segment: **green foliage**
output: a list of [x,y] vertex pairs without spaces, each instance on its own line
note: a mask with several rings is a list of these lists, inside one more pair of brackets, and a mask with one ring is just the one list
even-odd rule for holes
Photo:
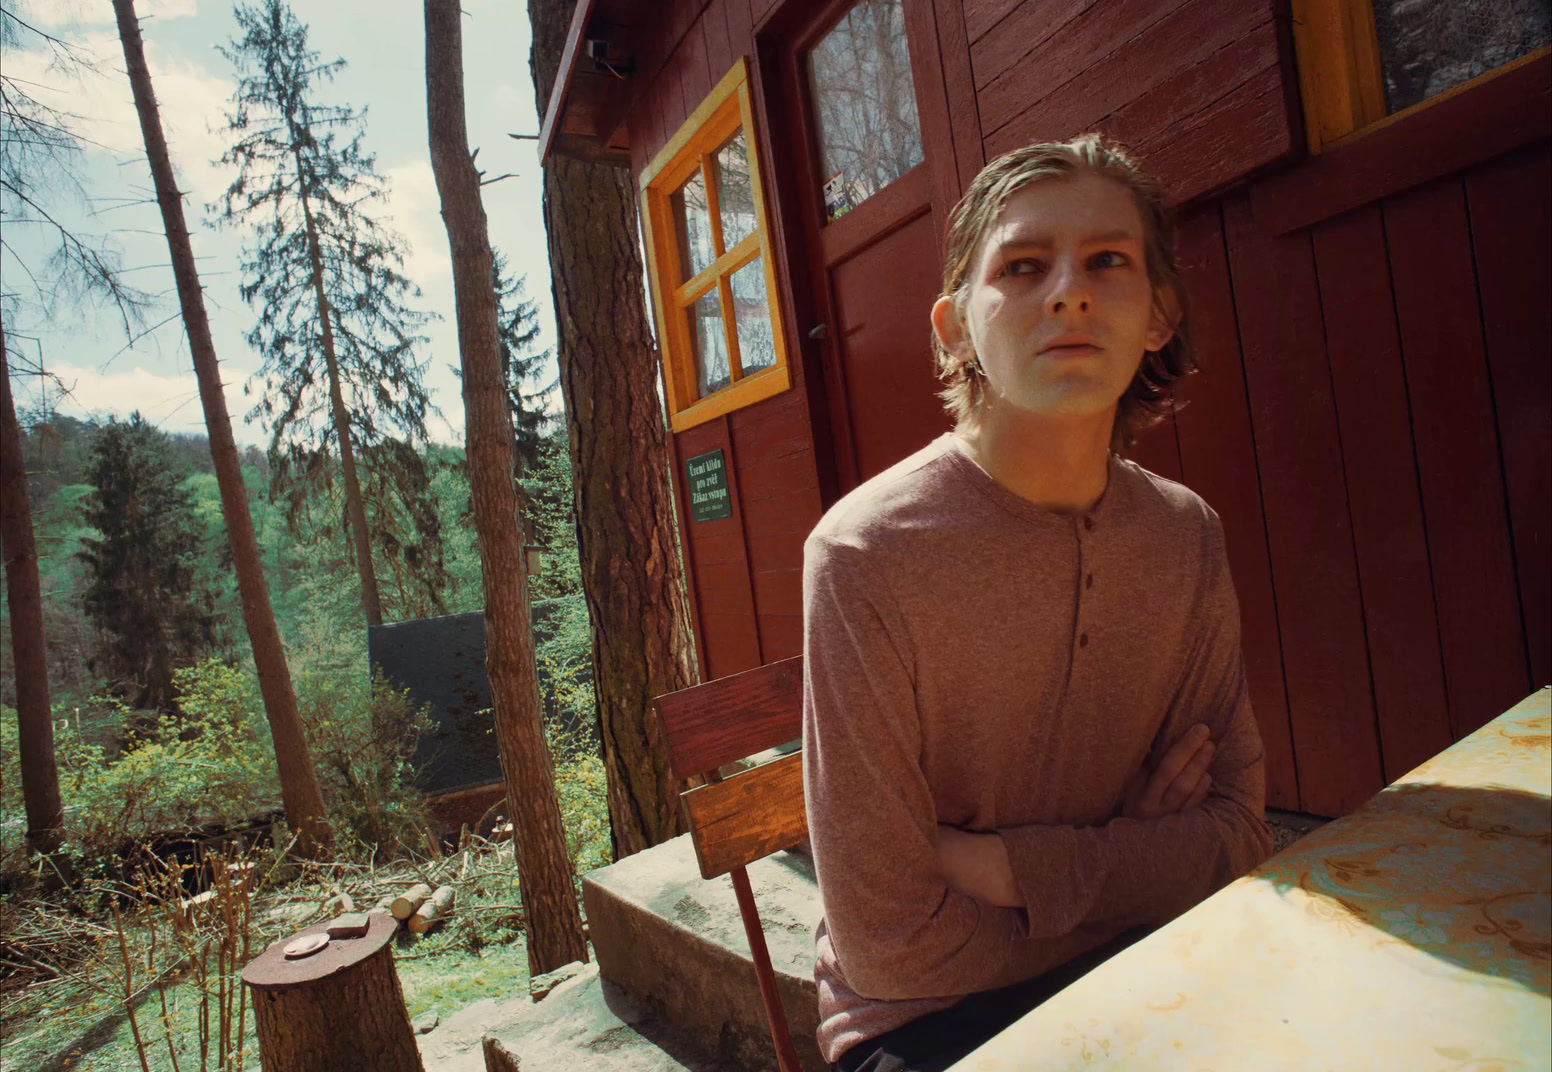
[[[84,876],[113,870],[123,846],[166,833],[190,830],[213,821],[232,826],[278,805],[279,794],[273,771],[272,748],[257,703],[254,684],[248,676],[213,659],[175,673],[179,704],[148,722],[117,698],[100,698],[84,723],[56,704],[55,743],[62,799],[66,807],[66,850]],[[0,714],[0,741],[4,754],[2,811],[8,819],[13,811],[12,790],[20,775],[14,758],[15,712],[7,707]],[[121,752],[111,743],[112,727],[142,726],[128,737]]]
[[521,483],[527,503],[530,532],[534,542],[547,548],[541,573],[531,584],[531,599],[538,600],[581,594],[582,588],[577,546],[573,479],[568,438],[564,429],[548,434],[540,443],[535,464],[524,471]]
[[554,765],[554,780],[569,852],[578,881],[583,873],[614,862],[611,828],[609,823],[606,767],[598,751],[598,743],[590,734],[568,733],[552,722],[548,734]]
[[195,513],[193,497],[181,483],[185,474],[174,466],[166,436],[136,413],[125,423],[114,422],[101,429],[94,444],[88,477],[93,489],[83,500],[83,519],[101,535],[81,538],[80,557],[88,568],[89,583],[84,594],[84,610],[106,639],[104,666],[114,690],[130,697],[134,707],[161,709],[170,703],[175,669],[188,664],[215,645],[214,590],[200,567],[205,550],[204,529]]
[[430,728],[429,708],[415,709],[407,694],[380,677],[369,677],[359,631],[339,627],[342,607],[322,608],[304,620],[292,652],[292,666],[302,720],[338,839],[355,842],[368,854],[390,857],[422,844],[428,815],[416,785],[411,761],[421,734]]

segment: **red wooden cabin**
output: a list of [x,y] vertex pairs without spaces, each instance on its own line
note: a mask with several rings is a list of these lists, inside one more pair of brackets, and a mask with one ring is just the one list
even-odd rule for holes
[[1552,101],[1544,3],[1512,27],[1462,21],[1459,5],[1367,0],[579,0],[542,137],[543,151],[614,162],[637,176],[675,450],[677,491],[703,678],[720,677],[801,653],[801,543],[829,503],[947,428],[931,370],[927,310],[937,294],[943,224],[958,195],[985,161],[1017,145],[1100,129],[1138,150],[1179,201],[1202,372],[1183,388],[1184,407],[1136,448],[1140,463],[1199,491],[1223,516],[1242,611],[1249,681],[1268,752],[1269,804],[1334,817],[1552,679],[1549,366],[1552,362]]

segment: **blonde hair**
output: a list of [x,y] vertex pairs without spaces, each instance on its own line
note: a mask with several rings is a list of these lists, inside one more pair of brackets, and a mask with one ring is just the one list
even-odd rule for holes
[[[1137,434],[1160,419],[1172,407],[1171,388],[1181,378],[1197,370],[1191,351],[1187,295],[1178,269],[1173,217],[1166,207],[1163,190],[1121,146],[1106,143],[1098,134],[1086,134],[1068,142],[1030,145],[1008,153],[987,165],[975,178],[951,214],[947,233],[942,295],[950,298],[962,317],[970,289],[970,277],[985,237],[1013,195],[1034,182],[1092,173],[1120,183],[1132,193],[1143,221],[1146,264],[1157,307],[1173,330],[1173,338],[1157,351],[1147,351],[1130,386],[1119,400],[1111,445],[1115,451],[1132,445]],[[975,427],[985,398],[984,382],[976,358],[967,363],[948,351],[934,332],[933,341],[938,377],[947,385],[939,394],[959,427]]]

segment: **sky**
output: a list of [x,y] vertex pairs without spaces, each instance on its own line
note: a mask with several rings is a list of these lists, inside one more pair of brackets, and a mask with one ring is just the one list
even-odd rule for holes
[[[167,252],[109,0],[22,0],[27,21],[82,48],[100,64],[101,75],[72,80],[49,68],[45,53],[12,48],[2,57],[8,76],[32,81],[36,97],[76,114],[76,130],[89,145],[78,164],[90,204],[60,207],[73,228],[104,236],[120,252],[129,282],[158,296],[143,327],[168,321],[130,345],[116,310],[66,301],[17,311],[6,318],[7,344],[31,365],[40,357],[69,393],[49,385],[49,399],[59,413],[105,420],[137,410],[168,433],[204,433],[204,423]],[[365,144],[388,181],[389,196],[378,217],[407,240],[406,274],[423,289],[418,306],[441,317],[426,325],[426,383],[440,415],[427,422],[436,442],[462,444],[463,414],[458,382],[450,369],[458,363],[451,267],[427,145],[422,4],[417,0],[291,0],[292,10],[309,28],[309,45],[325,59],[344,58],[348,66],[318,94],[323,102],[367,108]],[[238,295],[244,234],[240,228],[211,229],[208,204],[217,200],[234,175],[216,162],[228,144],[222,131],[236,78],[217,48],[237,32],[230,4],[213,0],[137,0],[147,56],[185,206],[238,442],[263,446],[269,435],[261,424],[243,419],[256,400],[243,391],[262,359],[245,341],[257,315]],[[465,86],[470,143],[488,177],[515,174],[483,189],[492,243],[538,305],[541,349],[553,349],[554,329],[535,142],[510,139],[508,133],[535,134],[538,128],[529,64],[530,32],[524,0],[462,0]],[[6,238],[34,266],[47,260],[44,235],[11,233]],[[19,410],[37,405],[42,380],[12,376]],[[0,262],[4,290],[19,290],[26,283],[16,263]]]

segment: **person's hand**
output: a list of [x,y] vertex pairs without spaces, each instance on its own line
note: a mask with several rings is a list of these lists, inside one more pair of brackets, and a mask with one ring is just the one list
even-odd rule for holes
[[1134,819],[1154,819],[1197,806],[1205,799],[1212,782],[1208,771],[1215,750],[1206,724],[1198,723],[1190,728],[1170,749],[1151,772],[1144,766],[1129,786],[1121,813],[1123,817]]
[[990,904],[1002,907],[1024,907],[1024,901],[1014,881],[1005,843],[998,834],[969,832],[955,827],[940,824],[937,829],[936,853],[939,870],[950,885],[961,892]]

